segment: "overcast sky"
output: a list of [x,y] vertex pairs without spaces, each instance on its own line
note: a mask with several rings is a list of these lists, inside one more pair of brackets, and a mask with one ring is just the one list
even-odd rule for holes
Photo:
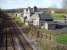
[[30,6],[31,7],[36,6],[41,8],[50,7],[61,8],[62,6],[62,0],[0,0],[0,8],[7,9],[20,8],[22,8]]

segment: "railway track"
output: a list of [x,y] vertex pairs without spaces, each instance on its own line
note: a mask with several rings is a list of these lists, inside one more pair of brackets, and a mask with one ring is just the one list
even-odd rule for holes
[[1,24],[0,29],[1,27],[0,32],[0,50],[33,50],[31,46],[27,41],[23,35],[20,35],[24,33],[22,32],[21,34],[20,30],[14,20],[15,19],[13,19],[9,16],[5,16],[4,14],[2,18],[1,16],[2,22],[1,21],[0,26]]

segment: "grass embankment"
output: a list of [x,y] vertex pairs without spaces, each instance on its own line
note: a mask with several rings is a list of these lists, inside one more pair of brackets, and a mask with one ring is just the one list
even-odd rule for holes
[[58,43],[65,44],[67,45],[67,34],[61,34],[57,36],[56,39]]
[[[52,47],[55,46],[57,44],[55,43],[67,45],[67,34],[63,32],[64,33],[60,32],[56,33],[57,32],[53,32],[43,29],[44,30],[39,30],[42,31],[43,36],[42,37],[40,41],[39,40],[38,45],[41,49],[42,50],[44,50],[55,49],[57,49]],[[56,41],[55,39],[56,37]]]
[[56,13],[52,14],[52,16],[54,19],[55,20],[63,20],[64,18],[64,13]]
[[24,24],[24,19],[21,17],[20,16],[16,16],[15,19],[15,20],[18,24],[20,27],[26,27],[25,22]]
[[38,45],[40,49],[41,47],[41,50],[48,50],[52,48],[51,45],[53,45],[52,42],[53,44],[52,40],[53,40],[52,36],[53,38],[52,32],[48,32],[50,31],[44,29],[40,29],[42,36],[40,39],[40,41],[38,41]]
[[16,22],[19,23],[23,24],[24,22],[23,23],[23,19],[20,18],[22,17],[16,16],[15,19]]

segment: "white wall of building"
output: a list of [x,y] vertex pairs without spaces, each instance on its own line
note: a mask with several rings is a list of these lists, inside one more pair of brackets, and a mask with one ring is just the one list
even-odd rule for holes
[[27,17],[27,20],[30,20],[30,10],[28,8],[28,12],[25,8],[24,11],[23,17]]
[[32,22],[33,20],[33,25],[38,26],[39,26],[39,15],[38,14],[34,14],[31,16]]
[[48,24],[49,23],[45,22],[45,29],[48,30]]

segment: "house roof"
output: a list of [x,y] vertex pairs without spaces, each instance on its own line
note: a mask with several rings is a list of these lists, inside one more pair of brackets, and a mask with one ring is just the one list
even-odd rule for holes
[[53,19],[51,16],[51,15],[43,13],[38,15],[40,16],[40,19]]
[[39,18],[42,19],[53,19],[50,14],[47,14],[43,12],[36,12],[32,14],[31,17],[33,19]]

